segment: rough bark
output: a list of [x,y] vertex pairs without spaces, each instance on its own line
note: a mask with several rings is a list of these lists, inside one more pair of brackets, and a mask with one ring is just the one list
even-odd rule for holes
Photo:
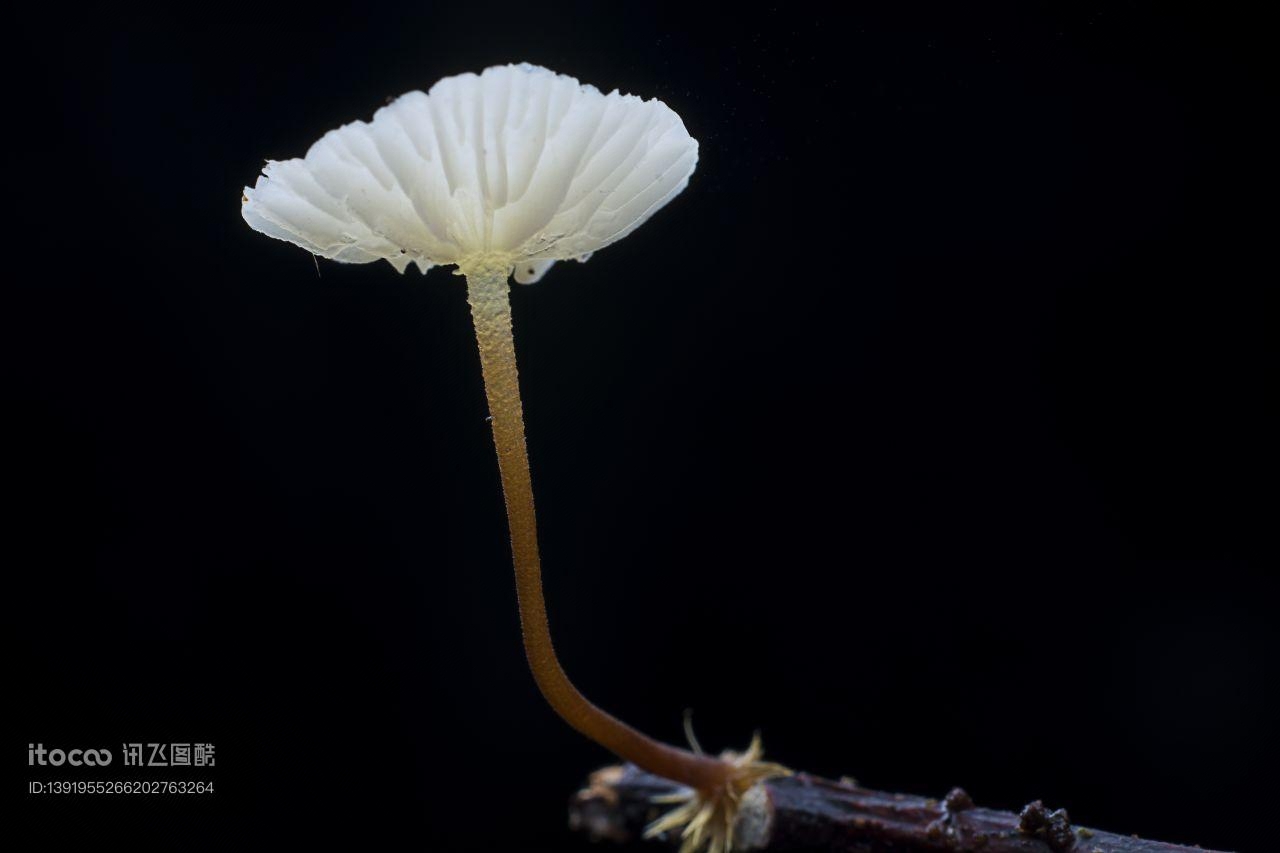
[[[1017,813],[979,807],[958,787],[942,799],[887,793],[800,773],[767,781],[745,801],[737,824],[735,849],[785,853],[789,851],[879,853],[1099,853],[1205,853],[1201,848],[1147,840],[1072,825],[1065,811],[1049,809],[1036,800]],[[624,842],[641,838],[645,826],[667,807],[653,804],[653,797],[681,791],[679,786],[629,765],[607,767],[592,775],[587,787],[575,794],[570,804],[570,826],[596,839]],[[654,843],[672,846],[678,838],[657,838]]]

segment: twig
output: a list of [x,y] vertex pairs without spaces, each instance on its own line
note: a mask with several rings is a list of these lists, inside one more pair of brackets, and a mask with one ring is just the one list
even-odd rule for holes
[[[735,849],[781,853],[800,851],[842,853],[1092,853],[1208,853],[1201,848],[1145,840],[1071,825],[1065,810],[1050,810],[1036,800],[1017,813],[977,807],[967,793],[957,787],[941,800],[869,790],[846,781],[836,782],[801,773],[764,782],[745,798],[735,830]],[[607,767],[595,773],[570,802],[570,826],[597,839],[624,842],[640,838],[644,829],[665,807],[653,804],[653,797],[680,791],[679,786],[629,765]],[[658,839],[673,845],[679,838]]]

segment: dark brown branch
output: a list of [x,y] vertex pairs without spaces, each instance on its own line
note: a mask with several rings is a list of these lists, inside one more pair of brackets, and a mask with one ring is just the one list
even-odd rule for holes
[[[1048,809],[1036,800],[1017,813],[977,807],[963,789],[954,789],[942,800],[880,792],[804,774],[764,782],[762,795],[745,800],[737,827],[737,849],[785,853],[789,851],[879,853],[1127,853],[1206,853],[1200,848],[1150,841],[1071,825],[1065,811]],[[570,826],[596,839],[625,842],[641,837],[645,826],[667,807],[652,804],[653,797],[682,790],[675,784],[627,765],[604,768],[591,776],[589,786],[576,794],[570,804]],[[669,846],[679,839],[665,838]]]

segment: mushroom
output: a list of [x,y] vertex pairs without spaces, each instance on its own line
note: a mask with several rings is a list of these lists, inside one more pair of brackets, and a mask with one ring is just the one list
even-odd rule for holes
[[512,330],[508,278],[527,284],[538,281],[557,260],[581,260],[629,234],[685,188],[697,162],[698,146],[677,114],[660,101],[599,90],[537,66],[505,65],[439,80],[427,93],[410,91],[377,111],[371,122],[355,121],[326,134],[300,159],[268,162],[254,187],[244,189],[241,212],[251,228],[339,262],[364,263],[385,259],[402,273],[412,263],[424,273],[434,265],[455,265],[466,280],[506,506],[525,651],[532,674],[548,703],[571,727],[628,761],[689,788],[680,806],[651,825],[653,834],[681,829],[684,851],[731,849],[738,802],[755,783],[789,771],[763,761],[758,739],[742,754],[727,752],[717,757],[664,744],[641,733],[591,703],[573,685],[559,663],[552,644],[543,595],[533,499]]

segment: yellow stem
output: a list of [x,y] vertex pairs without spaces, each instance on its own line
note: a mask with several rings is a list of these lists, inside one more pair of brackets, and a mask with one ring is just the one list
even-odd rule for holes
[[557,659],[551,640],[542,588],[534,506],[513,338],[508,279],[512,266],[505,257],[473,259],[460,267],[467,277],[468,295],[479,351],[502,483],[511,540],[523,640],[528,662],[538,687],[552,708],[573,728],[623,758],[648,771],[706,792],[723,785],[731,769],[725,761],[663,744],[635,730],[588,701],[570,681]]

